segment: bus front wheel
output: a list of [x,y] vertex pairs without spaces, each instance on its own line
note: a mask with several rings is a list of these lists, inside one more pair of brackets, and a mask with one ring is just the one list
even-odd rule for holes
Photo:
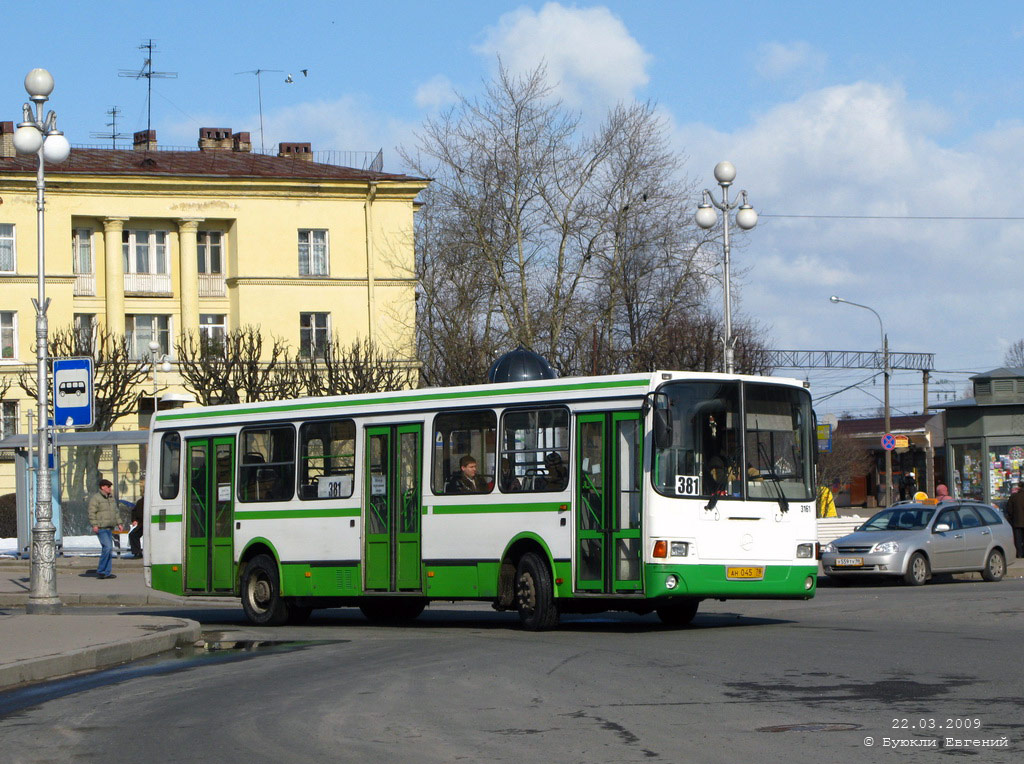
[[243,609],[248,620],[253,624],[275,626],[288,622],[289,610],[287,604],[281,596],[278,569],[273,559],[266,555],[258,555],[248,562],[243,575],[241,587],[241,595]]
[[664,625],[671,627],[682,627],[690,624],[697,612],[700,600],[695,598],[673,602],[658,606],[656,610],[657,615]]
[[532,631],[541,631],[553,629],[558,623],[559,615],[555,602],[551,575],[545,562],[534,552],[527,552],[519,561],[516,574],[515,603],[523,628]]

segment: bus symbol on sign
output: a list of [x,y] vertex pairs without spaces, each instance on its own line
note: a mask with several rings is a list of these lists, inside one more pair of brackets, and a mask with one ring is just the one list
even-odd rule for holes
[[882,437],[881,442],[882,447],[886,450],[890,451],[896,448],[896,439],[894,435],[890,433],[888,433]]

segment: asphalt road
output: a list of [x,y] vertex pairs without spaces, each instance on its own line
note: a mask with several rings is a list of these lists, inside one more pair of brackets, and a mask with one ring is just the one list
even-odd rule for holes
[[[1024,580],[988,584],[956,581],[912,589],[896,586],[823,587],[812,602],[706,602],[690,629],[665,630],[653,616],[566,617],[559,631],[538,634],[519,631],[514,615],[494,613],[482,605],[434,605],[411,627],[370,626],[355,610],[323,611],[306,626],[259,630],[245,625],[239,609],[159,610],[198,619],[217,650],[158,660],[0,696],[0,753],[5,761],[262,762],[805,762],[942,761],[959,756],[980,756],[987,762],[1019,761],[1024,751]],[[999,743],[948,747],[946,739]]]

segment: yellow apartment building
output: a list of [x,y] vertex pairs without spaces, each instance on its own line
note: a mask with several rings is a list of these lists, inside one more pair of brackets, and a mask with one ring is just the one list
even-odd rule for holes
[[[265,334],[283,338],[301,355],[315,354],[323,340],[336,335],[344,342],[368,337],[401,362],[414,356],[415,288],[413,234],[414,198],[428,183],[422,178],[315,162],[309,143],[282,143],[276,157],[252,152],[249,134],[222,128],[201,128],[197,150],[160,150],[153,130],[135,133],[133,150],[74,148],[66,163],[46,166],[45,246],[49,328],[104,326],[112,332],[125,334],[136,357],[148,357],[151,340],[173,359],[176,338],[189,331],[212,337],[245,325],[259,325]],[[26,412],[35,406],[17,384],[18,371],[35,368],[35,313],[31,301],[37,294],[36,158],[15,155],[12,122],[0,124],[0,391],[6,378],[12,383],[0,402],[0,438],[26,429]],[[14,490],[9,461],[0,466],[0,495]],[[125,417],[117,427],[134,430],[141,421]]]

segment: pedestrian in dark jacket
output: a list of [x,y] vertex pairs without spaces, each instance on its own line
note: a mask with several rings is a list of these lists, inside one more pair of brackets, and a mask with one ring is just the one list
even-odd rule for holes
[[1010,496],[1006,508],[1006,514],[1013,529],[1017,558],[1024,558],[1024,479],[1018,483],[1018,490]]
[[[142,553],[141,541],[143,534],[143,515],[144,499],[141,495],[131,511],[130,521],[131,529],[128,536],[131,551],[133,558],[137,559],[141,557]],[[144,491],[145,483],[143,479],[140,483],[140,490]]]

